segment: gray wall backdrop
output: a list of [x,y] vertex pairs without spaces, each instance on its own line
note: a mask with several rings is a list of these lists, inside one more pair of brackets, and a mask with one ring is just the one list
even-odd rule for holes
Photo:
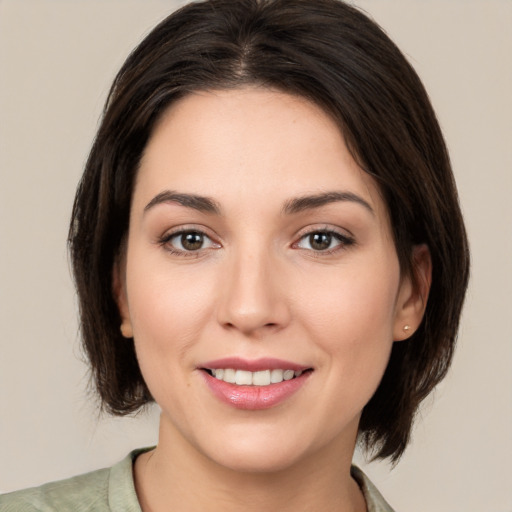
[[[93,136],[110,81],[132,47],[158,21],[180,3],[155,0],[0,0],[0,324],[2,329],[0,359],[0,490],[8,491],[112,464],[134,447],[156,443],[157,410],[134,419],[99,419],[86,392],[86,371],[78,348],[75,300],[66,257],[66,230],[75,188]],[[506,0],[361,0],[356,2],[374,17],[406,53],[425,82],[438,113],[451,153],[472,245],[473,273],[458,349],[451,374],[424,407],[414,432],[413,442],[400,464],[392,472],[386,464],[362,465],[397,510],[421,512],[511,512],[512,442],[512,314],[511,310],[512,282],[512,1]]]

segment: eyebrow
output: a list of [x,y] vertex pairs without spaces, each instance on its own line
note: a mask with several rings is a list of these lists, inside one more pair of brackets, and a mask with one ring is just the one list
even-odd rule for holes
[[[289,215],[320,207],[337,202],[353,202],[362,206],[366,209],[373,215],[375,214],[373,209],[368,202],[361,197],[351,192],[332,191],[328,192],[303,196],[291,199],[285,202],[281,213]],[[201,212],[220,215],[221,211],[220,205],[214,200],[208,197],[194,194],[176,192],[167,190],[156,195],[144,208],[144,212],[146,212],[158,204],[162,204],[175,202],[185,207],[192,208]]]
[[332,191],[311,195],[303,196],[288,200],[284,205],[282,211],[283,213],[288,215],[297,213],[312,209],[318,208],[332,203],[341,202],[352,202],[361,205],[373,215],[375,215],[375,212],[369,203],[361,197],[351,192],[339,191]]
[[193,194],[183,193],[179,193],[167,190],[160,193],[153,198],[144,208],[144,212],[146,212],[158,204],[173,203],[177,203],[183,206],[197,210],[201,212],[219,215],[221,210],[219,204],[212,199],[207,197]]

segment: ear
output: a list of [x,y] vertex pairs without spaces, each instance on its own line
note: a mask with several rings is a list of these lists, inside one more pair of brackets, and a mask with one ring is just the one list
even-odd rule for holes
[[395,318],[393,336],[395,341],[401,341],[409,338],[418,328],[422,320],[426,307],[431,284],[432,274],[432,265],[430,252],[426,244],[422,244],[413,247],[411,275],[404,276],[401,283],[395,310]]
[[133,338],[133,330],[128,305],[126,286],[126,268],[125,257],[119,259],[114,263],[112,278],[112,289],[114,297],[118,307],[121,318],[121,323],[120,328],[122,335],[126,338]]

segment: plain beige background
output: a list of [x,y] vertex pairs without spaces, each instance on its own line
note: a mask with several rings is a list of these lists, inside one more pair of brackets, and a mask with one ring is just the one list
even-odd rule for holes
[[[92,402],[86,395],[86,372],[78,347],[75,300],[66,255],[66,230],[73,197],[110,82],[127,54],[140,38],[178,3],[154,0],[0,0],[0,324],[2,328],[0,363],[0,490],[9,491],[116,463],[131,449],[156,442],[157,410],[135,419],[98,419]],[[440,119],[451,153],[472,247],[473,273],[452,373],[422,410],[411,445],[399,465],[392,472],[387,464],[362,465],[398,512],[512,512],[512,310],[512,63],[512,1],[504,0],[362,0],[355,3],[370,12],[408,56],[423,79]]]

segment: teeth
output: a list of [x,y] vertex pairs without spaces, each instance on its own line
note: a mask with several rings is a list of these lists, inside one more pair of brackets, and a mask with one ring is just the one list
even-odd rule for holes
[[216,379],[225,381],[225,382],[240,385],[266,386],[271,384],[278,383],[298,377],[304,372],[287,369],[288,370],[277,369],[252,372],[243,370],[225,369],[212,369],[211,372]]
[[238,370],[236,370],[235,379],[235,383],[238,385],[252,385],[252,373],[248,371]]
[[269,385],[271,381],[270,374],[270,370],[263,370],[265,371],[260,371],[252,373],[252,384],[256,386],[264,386]]
[[286,370],[283,372],[283,376],[284,380],[291,380],[294,376],[294,371],[292,370]]
[[223,370],[223,375],[221,379],[222,380],[229,383],[234,383],[236,382],[235,371],[234,369],[227,369]]
[[270,374],[271,383],[278,383],[283,381],[283,370],[277,369],[273,369],[275,370],[271,370],[271,376]]

